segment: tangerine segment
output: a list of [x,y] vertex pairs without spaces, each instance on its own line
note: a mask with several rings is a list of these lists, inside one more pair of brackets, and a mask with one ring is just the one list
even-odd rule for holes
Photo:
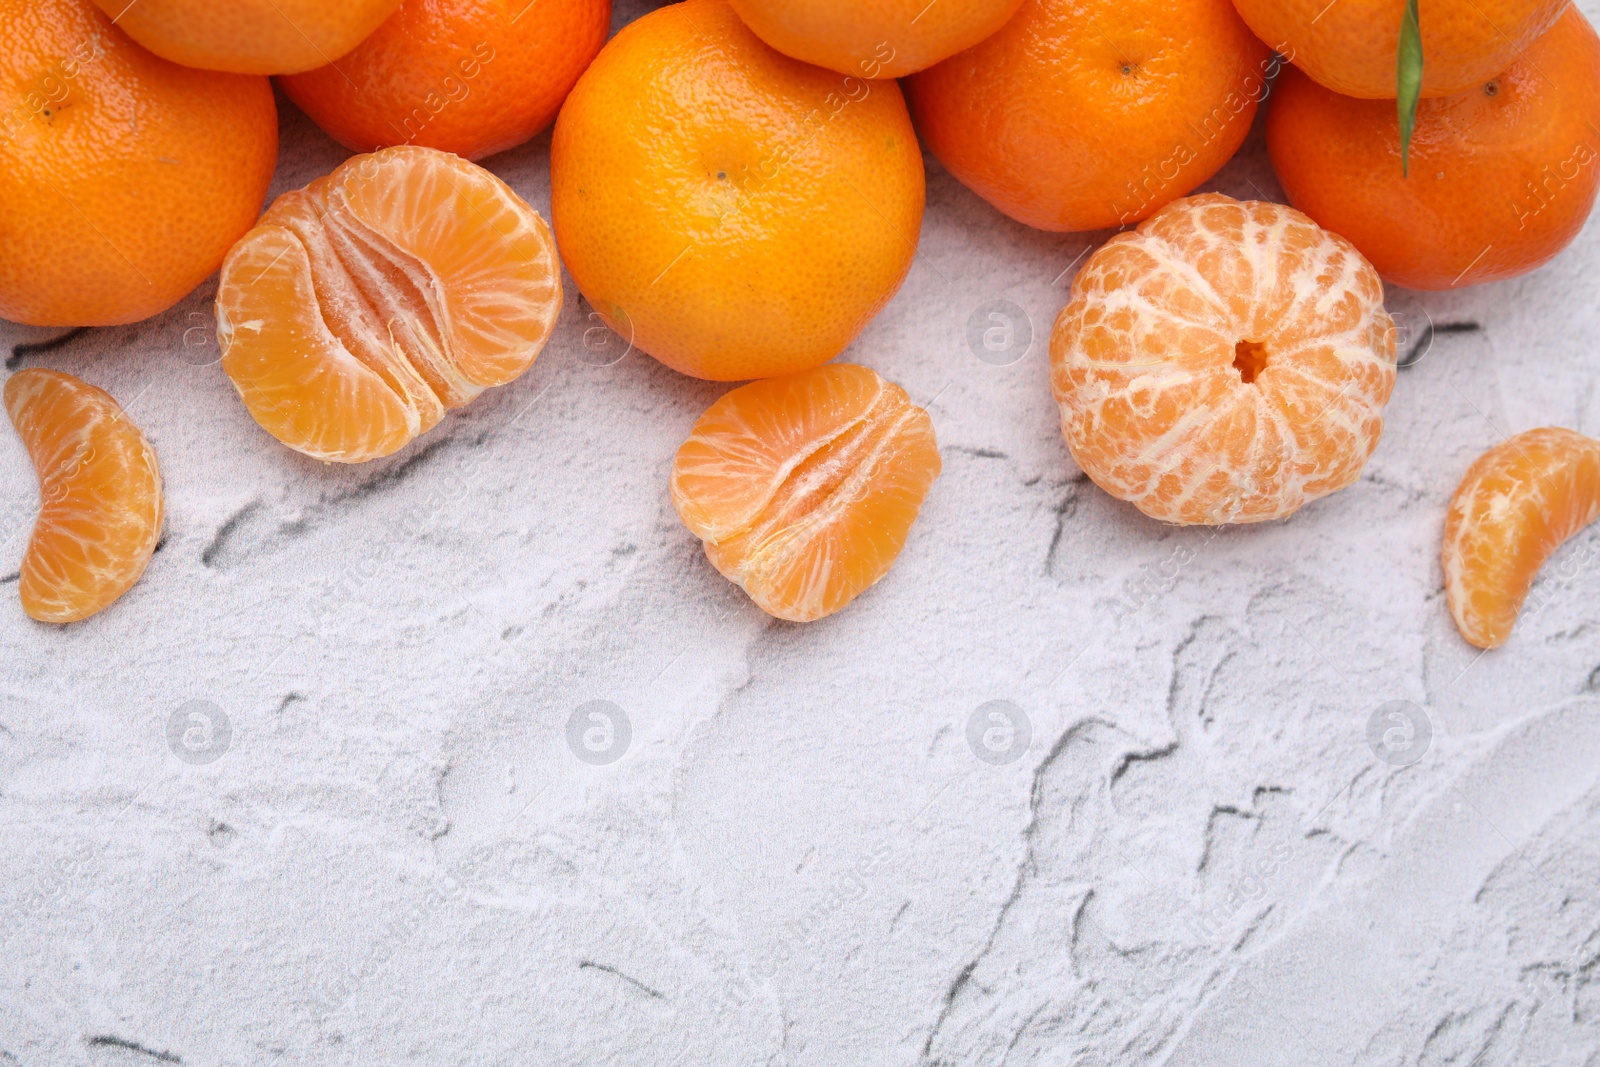
[[791,375],[756,382],[725,393],[699,420],[675,458],[670,494],[682,520],[704,542],[708,558],[720,573],[736,583],[768,614],[791,621],[812,621],[838,611],[888,573],[942,464],[928,412],[912,404],[904,389],[860,365],[832,364]]
[[1441,556],[1449,608],[1464,639],[1483,650],[1502,646],[1508,639],[1528,592],[1544,563],[1560,545],[1600,516],[1600,442],[1564,428],[1543,428],[1524,432],[1496,446],[1473,463],[1453,495],[1446,523]]
[[543,219],[498,178],[461,158],[428,148],[401,146],[353,158],[326,177],[278,198],[225,261],[216,305],[223,366],[257,423],[287,446],[324,461],[358,462],[390,454],[435,425],[446,410],[467,404],[485,388],[507,384],[528,369],[549,337],[563,302],[554,240]]
[[1057,320],[1051,342],[1052,388],[1061,408],[1063,434],[1076,460],[1097,485],[1156,519],[1181,524],[1249,523],[1285,517],[1306,503],[1353,483],[1376,445],[1395,378],[1395,336],[1378,275],[1354,247],[1290,207],[1208,194],[1175,201],[1132,231],[1115,237],[1093,255],[1074,280],[1071,300]]
[[13,375],[3,388],[6,409],[35,466],[40,485],[41,509],[20,569],[19,591],[24,611],[35,620],[62,623],[82,620],[110,605],[140,578],[154,550],[162,529],[161,479],[154,450],[112,397],[101,390],[65,373],[29,368]]

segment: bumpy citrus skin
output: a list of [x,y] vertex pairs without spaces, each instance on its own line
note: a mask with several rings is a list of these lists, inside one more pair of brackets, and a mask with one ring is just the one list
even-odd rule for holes
[[1209,179],[1238,150],[1250,128],[1273,64],[1267,49],[1249,31],[1226,0],[1027,0],[1017,15],[988,40],[907,80],[907,91],[915,121],[929,148],[955,177],[1007,215],[1027,225],[1051,231],[1082,231],[1133,224]]
[[839,75],[783,56],[758,39],[723,0],[685,0],[644,15],[612,39],[573,90],[557,121],[552,146],[552,216],[565,265],[585,297],[616,332],[673,369],[701,378],[732,381],[789,373],[821,365],[846,347],[897,291],[909,271],[922,221],[926,187],[920,151],[897,84]]
[[[1397,95],[1397,59],[1400,25],[1407,0],[1233,0],[1237,10],[1256,35],[1326,88],[1350,97],[1393,100]],[[1495,76],[1554,23],[1568,5],[1568,0],[1419,0],[1419,20],[1425,59],[1421,94],[1429,98],[1467,91]]]
[[87,0],[0,0],[0,115],[0,317],[37,326],[95,326],[135,322],[167,309],[218,268],[230,245],[250,227],[259,212],[277,161],[277,119],[270,83],[265,78],[194,70],[158,58],[134,43]]
[[753,383],[725,394],[700,419],[674,459],[670,494],[685,525],[704,542],[708,558],[720,573],[741,586],[761,609],[777,618],[805,623],[835,613],[886,575],[901,550],[941,463],[931,422],[925,410],[912,405],[904,389],[860,365],[832,364],[813,370]]
[[286,445],[316,459],[355,463],[390,454],[437,423],[445,410],[467,404],[485,388],[507,384],[529,368],[552,333],[563,299],[553,238],[543,220],[495,175],[455,156],[425,148],[401,146],[348,160],[330,175],[280,197],[224,262],[216,305],[222,366],[258,424]]
[[1392,101],[1356,100],[1331,92],[1292,68],[1279,79],[1267,118],[1267,143],[1274,166],[1290,201],[1325,227],[1350,239],[1389,281],[1412,289],[1441,290],[1512,278],[1546,263],[1575,239],[1591,212],[1600,184],[1600,37],[1574,7],[1491,81],[1454,97],[1421,101],[1412,142],[1409,178],[1403,173],[1397,113]]
[[1543,428],[1521,433],[1499,444],[1472,464],[1451,499],[1441,554],[1448,604],[1461,634],[1470,644],[1483,649],[1498,648],[1507,641],[1534,581],[1546,560],[1568,539],[1600,516],[1600,442],[1564,428]]
[[1116,236],[1088,260],[1074,281],[1071,300],[1057,320],[1051,340],[1052,388],[1061,408],[1063,434],[1079,466],[1104,490],[1162,521],[1181,524],[1249,523],[1278,519],[1355,481],[1378,441],[1395,377],[1395,334],[1377,274],[1352,246],[1289,207],[1208,194],[1173,203],[1129,233]]
[[435,147],[475,161],[522,144],[549,126],[576,81],[605,42],[611,19],[611,0],[406,0],[397,12],[349,54],[328,65],[277,80],[284,92],[329,135],[358,153],[401,144]]
[[895,78],[919,71],[976,44],[998,31],[1019,8],[1023,0],[964,0],[960,4],[925,0],[730,0],[735,10],[763,40],[786,55],[842,73],[871,78]]
[[332,62],[351,50],[378,27],[400,5],[398,0],[241,0],[94,0],[124,31],[153,53],[185,66],[228,72],[268,75],[306,70]]
[[161,536],[163,512],[161,477],[155,455],[141,432],[107,393],[65,373],[29,368],[12,375],[3,389],[6,409],[35,466],[40,483],[41,509],[20,570],[19,590],[24,611],[35,620],[57,623],[79,621],[105,608],[138,582]]

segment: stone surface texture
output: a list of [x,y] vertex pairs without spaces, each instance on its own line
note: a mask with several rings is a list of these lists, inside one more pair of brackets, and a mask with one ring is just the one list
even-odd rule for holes
[[[845,356],[901,383],[934,414],[945,470],[892,574],[840,615],[804,627],[770,621],[712,569],[667,499],[668,464],[696,416],[726,387],[677,376],[604,331],[571,286],[558,334],[527,376],[455,413],[396,457],[353,468],[321,465],[285,450],[255,427],[215,362],[211,282],[155,321],[71,335],[0,324],[6,367],[53,366],[109,389],[151,437],[167,479],[167,533],[142,582],[108,612],[68,629],[30,623],[15,602],[15,574],[37,503],[33,472],[13,433],[0,432],[0,674],[0,1065],[216,1064],[755,1065],[1282,1065],[1595,1067],[1600,1049],[1600,525],[1575,538],[1547,568],[1508,647],[1482,656],[1458,638],[1443,601],[1438,546],[1447,498],[1471,459],[1510,433],[1549,424],[1600,434],[1600,229],[1593,224],[1557,262],[1520,280],[1449,294],[1389,293],[1408,351],[1378,450],[1359,483],[1276,524],[1215,530],[1162,527],[1089,485],[1063,446],[1047,384],[1046,338],[1079,263],[1106,235],[1044,235],[1003,219],[930,160],[928,215],[908,284]],[[346,155],[282,100],[285,153],[273,194],[325,174]],[[548,217],[548,134],[488,164]],[[1206,188],[1281,200],[1257,127],[1242,153]],[[1003,299],[1026,311],[1000,352],[984,349],[985,305]],[[649,5],[621,3],[619,26]]]

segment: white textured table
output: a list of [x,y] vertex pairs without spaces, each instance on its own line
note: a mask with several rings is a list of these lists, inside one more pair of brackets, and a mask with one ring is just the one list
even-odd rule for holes
[[[31,467],[12,433],[0,440],[0,1064],[422,1064],[1595,1065],[1600,1054],[1600,527],[1577,537],[1547,570],[1509,647],[1478,659],[1449,621],[1436,557],[1445,501],[1468,462],[1504,434],[1550,423],[1600,433],[1596,226],[1553,265],[1519,281],[1448,295],[1391,294],[1419,345],[1428,320],[1442,327],[1398,383],[1382,443],[1359,484],[1278,524],[1214,531],[1157,526],[1085,482],[1058,437],[1043,344],[1090,237],[1033,233],[1000,217],[930,162],[928,215],[909,283],[845,358],[869,364],[932,405],[946,468],[891,576],[839,616],[804,627],[768,621],[710,567],[667,500],[667,466],[694,418],[724,387],[678,377],[598,329],[572,287],[558,335],[526,378],[476,401],[396,457],[349,470],[303,460],[257,430],[216,365],[207,286],[157,321],[83,333],[7,364],[62,368],[111,390],[151,436],[167,478],[168,532],[144,579],[113,610],[65,630],[29,623],[15,603],[15,575],[37,498]],[[285,158],[274,193],[327,172],[344,154],[285,104]],[[1034,343],[983,359],[966,343],[969,317],[993,299],[1026,309]],[[490,164],[548,215],[548,136]],[[1278,198],[1258,133],[1210,188]],[[1417,723],[1410,749],[1370,744],[1369,720],[1391,700]],[[0,324],[4,351],[58,336]],[[573,712],[607,700],[616,729]]]

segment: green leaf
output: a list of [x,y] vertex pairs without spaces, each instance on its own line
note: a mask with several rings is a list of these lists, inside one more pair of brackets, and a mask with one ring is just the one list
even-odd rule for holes
[[1418,0],[1408,0],[1400,28],[1397,71],[1397,105],[1402,148],[1402,161],[1403,175],[1409,177],[1409,158],[1423,76],[1424,60],[1418,13]]

